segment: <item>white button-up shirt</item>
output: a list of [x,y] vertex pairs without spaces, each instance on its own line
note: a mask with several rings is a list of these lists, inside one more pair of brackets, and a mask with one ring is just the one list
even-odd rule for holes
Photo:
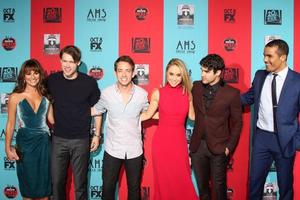
[[[272,97],[271,90],[271,86],[273,77],[273,73],[269,73],[266,78],[262,89],[261,94],[259,106],[259,110],[257,123],[257,127],[263,130],[274,132],[273,111]],[[288,67],[285,67],[284,69],[277,73],[278,75],[276,78],[276,94],[277,102],[278,104],[279,100],[282,88],[288,72]]]
[[145,90],[140,87],[133,84],[130,97],[127,103],[124,102],[121,94],[116,83],[115,85],[110,86],[103,90],[100,99],[95,106],[95,109],[98,115],[107,111],[106,122],[107,120],[107,128],[105,136],[105,151],[112,156],[121,159],[128,159],[135,158],[139,156],[143,153],[143,145],[142,138],[140,117],[140,113],[148,108],[148,94]]

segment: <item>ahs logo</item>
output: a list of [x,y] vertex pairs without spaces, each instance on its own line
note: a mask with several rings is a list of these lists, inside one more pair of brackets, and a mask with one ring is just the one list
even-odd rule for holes
[[93,51],[98,51],[98,52],[102,51],[102,47],[101,46],[103,41],[102,37],[93,37],[91,38],[90,39],[90,50]]
[[89,160],[89,170],[92,171],[101,171],[102,169],[102,160],[98,159],[93,159],[93,158]]
[[[5,136],[6,134],[4,129],[3,128],[0,134],[0,141],[5,139]],[[17,131],[18,130],[14,129],[14,134],[12,135],[14,135],[12,139],[13,140],[17,139],[16,138]]]
[[195,50],[196,46],[194,41],[192,40],[190,41],[179,41],[176,48],[176,52],[179,53],[195,53]]
[[14,19],[15,9],[13,8],[6,8],[4,9],[3,10],[3,21],[6,22],[13,22],[16,20]]
[[107,14],[105,10],[106,9],[90,9],[87,16],[87,21],[91,22],[100,21],[106,21],[106,18]]

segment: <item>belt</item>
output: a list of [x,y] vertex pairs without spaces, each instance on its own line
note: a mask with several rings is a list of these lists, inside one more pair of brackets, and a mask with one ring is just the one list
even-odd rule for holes
[[277,132],[273,132],[261,129],[262,128],[257,127],[255,128],[266,133],[273,134],[277,134]]

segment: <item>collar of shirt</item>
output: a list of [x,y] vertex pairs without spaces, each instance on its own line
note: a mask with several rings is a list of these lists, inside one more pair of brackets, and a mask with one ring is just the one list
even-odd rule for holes
[[214,93],[216,93],[216,92],[219,88],[220,87],[222,86],[222,81],[221,80],[215,84],[211,86],[212,85],[206,84],[204,85],[205,89]]
[[[133,82],[131,82],[132,86],[131,90],[131,94],[133,94],[136,86],[135,85]],[[118,93],[121,93],[117,83],[115,83],[115,88]]]
[[[289,67],[288,69],[288,66],[286,67],[277,73],[278,75],[276,78],[276,80],[281,79],[283,81],[284,81],[287,75]],[[273,76],[273,73],[269,73],[268,76]]]
[[[131,81],[132,86],[130,91],[130,95],[131,97],[134,93],[136,88],[136,85],[132,82]],[[121,93],[121,92],[119,88],[117,83],[115,83],[115,88],[114,86],[116,93],[122,94]]]

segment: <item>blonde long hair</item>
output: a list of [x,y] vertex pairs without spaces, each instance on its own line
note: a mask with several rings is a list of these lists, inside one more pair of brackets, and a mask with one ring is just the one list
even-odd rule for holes
[[191,92],[192,84],[188,74],[188,72],[185,64],[181,59],[177,58],[172,58],[167,65],[166,69],[165,80],[165,84],[167,84],[167,73],[170,67],[174,65],[178,67],[180,69],[181,73],[182,80],[183,94],[188,93],[188,94],[191,99]]

